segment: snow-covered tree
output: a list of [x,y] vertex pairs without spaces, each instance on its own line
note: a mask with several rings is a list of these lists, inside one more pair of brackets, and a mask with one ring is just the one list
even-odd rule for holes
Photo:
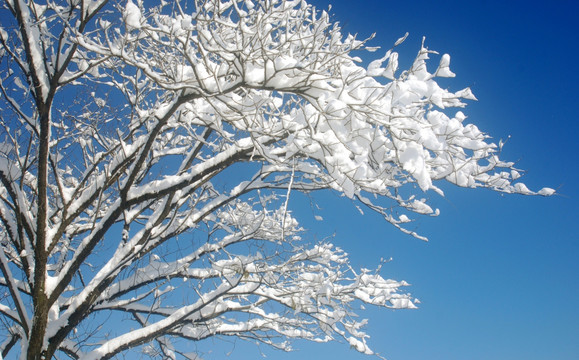
[[[233,336],[289,351],[292,338],[322,342],[342,340],[361,352],[371,354],[362,325],[352,310],[362,303],[391,308],[413,308],[413,299],[400,289],[407,283],[385,279],[376,271],[352,269],[345,252],[329,243],[312,243],[300,238],[301,230],[288,202],[292,193],[331,189],[376,212],[400,230],[419,238],[423,236],[404,228],[414,214],[437,215],[420,194],[431,190],[443,194],[436,185],[440,180],[467,188],[484,187],[507,193],[536,194],[515,181],[519,176],[512,163],[499,160],[499,150],[459,109],[475,97],[468,88],[454,92],[438,87],[436,77],[453,77],[447,54],[429,71],[427,58],[434,53],[423,45],[409,69],[400,72],[394,47],[365,67],[357,55],[377,50],[354,36],[344,34],[328,15],[299,0],[195,0],[189,1],[5,0],[0,11],[0,281],[1,355],[31,359],[109,359],[135,350],[151,357],[196,359],[187,344],[216,336]],[[550,195],[554,191],[546,187],[537,194]]]

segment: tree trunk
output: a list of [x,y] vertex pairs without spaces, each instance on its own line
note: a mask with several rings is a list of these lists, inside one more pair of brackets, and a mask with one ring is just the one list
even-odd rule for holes
[[43,104],[39,104],[40,138],[38,170],[38,198],[37,221],[36,238],[34,244],[34,276],[32,293],[33,297],[34,313],[30,335],[27,356],[27,360],[32,360],[47,359],[46,354],[42,352],[46,330],[49,306],[47,296],[45,290],[47,258],[46,247],[46,229],[48,202],[47,204],[48,160],[50,133],[50,108]]

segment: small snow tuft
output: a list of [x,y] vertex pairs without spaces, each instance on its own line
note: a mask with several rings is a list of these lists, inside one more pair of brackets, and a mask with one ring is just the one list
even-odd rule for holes
[[551,188],[545,187],[538,191],[538,194],[544,196],[550,196],[556,193],[556,191],[555,190]]
[[141,22],[142,14],[139,7],[130,0],[128,0],[125,8],[124,17],[126,25],[130,28],[135,29],[141,29]]

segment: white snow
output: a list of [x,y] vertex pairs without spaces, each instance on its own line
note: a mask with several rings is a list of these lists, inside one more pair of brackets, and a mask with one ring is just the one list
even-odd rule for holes
[[128,27],[135,29],[141,29],[142,14],[140,8],[136,4],[131,1],[133,0],[128,0],[125,8],[124,17],[125,22]]
[[538,193],[540,195],[546,196],[550,196],[556,193],[556,191],[554,189],[545,187],[546,188],[542,188]]

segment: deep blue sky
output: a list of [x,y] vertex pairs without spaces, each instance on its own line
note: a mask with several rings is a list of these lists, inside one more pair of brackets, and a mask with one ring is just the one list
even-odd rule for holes
[[[413,311],[368,311],[362,315],[369,317],[370,345],[389,360],[436,360],[579,359],[579,284],[578,185],[579,124],[578,113],[579,5],[574,1],[531,2],[525,1],[427,1],[315,0],[314,4],[321,8],[333,5],[331,12],[347,31],[364,37],[376,32],[372,45],[382,45],[385,51],[407,31],[411,34],[399,51],[403,59],[412,60],[424,35],[429,49],[452,55],[451,68],[458,76],[443,84],[455,90],[470,86],[479,100],[465,108],[469,119],[497,140],[512,135],[503,152],[503,158],[514,161],[527,172],[523,180],[534,191],[544,186],[556,188],[559,195],[549,198],[500,195],[489,191],[445,188],[446,197],[427,194],[442,212],[439,217],[416,221],[416,229],[431,239],[426,243],[406,236],[372,214],[361,217],[346,199],[319,197],[323,209],[316,213],[324,217],[324,223],[305,222],[312,230],[308,233],[313,239],[336,233],[335,242],[348,251],[356,266],[375,267],[381,257],[394,259],[383,267],[383,276],[410,281],[412,294],[421,300],[420,309]],[[335,360],[368,359],[343,344],[322,345],[298,343],[299,352],[288,354],[268,352],[270,358],[288,360],[330,359]],[[234,353],[233,358],[254,358],[254,352]]]

